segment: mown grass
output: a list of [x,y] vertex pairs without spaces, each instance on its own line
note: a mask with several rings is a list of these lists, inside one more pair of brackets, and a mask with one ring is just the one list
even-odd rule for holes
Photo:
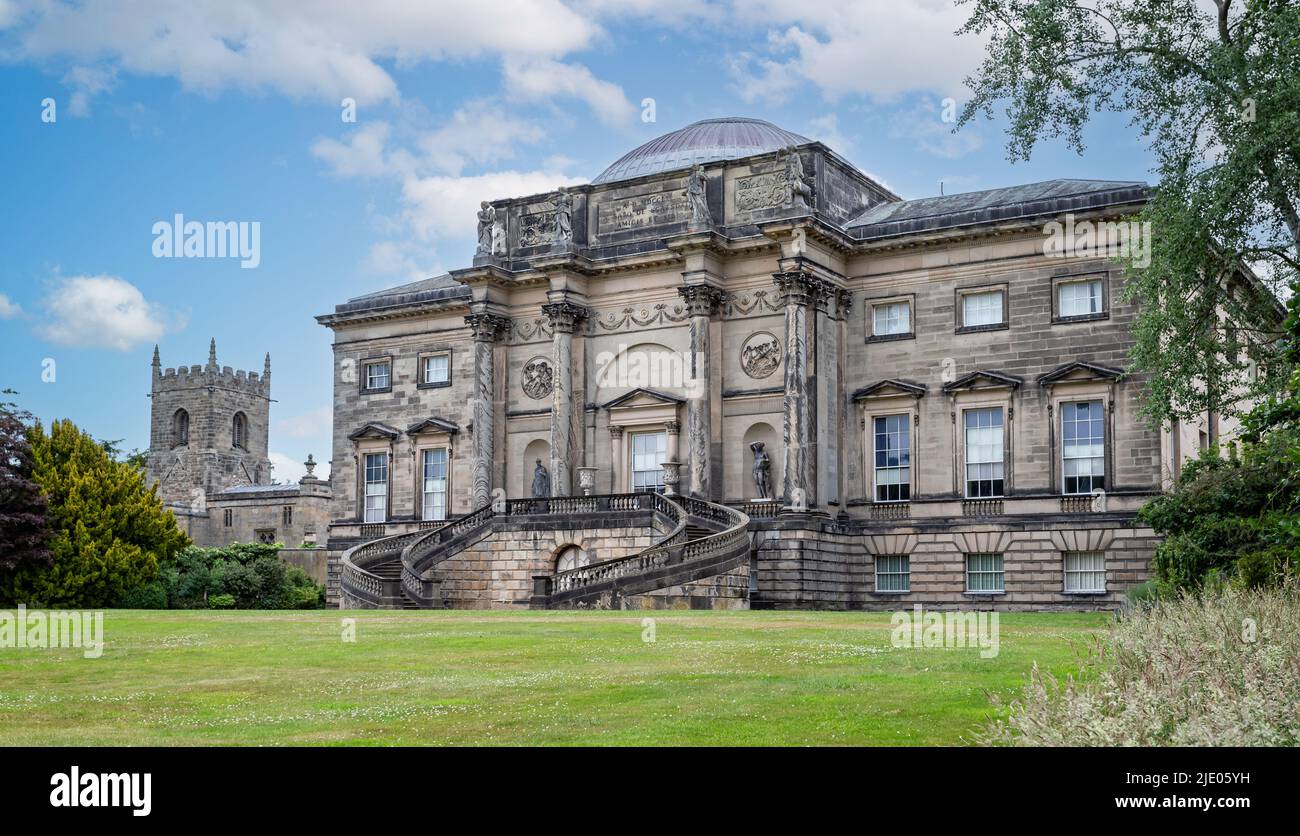
[[[1078,650],[1110,623],[1106,614],[1002,614],[999,654],[982,660],[977,649],[893,649],[888,613],[712,612],[319,612],[108,611],[104,619],[104,655],[89,660],[78,650],[0,649],[0,745],[303,745],[326,744],[721,745],[966,744],[997,713],[989,695],[1007,701],[1019,692],[1033,663],[1060,676],[1078,669]],[[356,642],[343,642],[341,618],[356,618]],[[655,642],[643,642],[643,616],[655,618]]]

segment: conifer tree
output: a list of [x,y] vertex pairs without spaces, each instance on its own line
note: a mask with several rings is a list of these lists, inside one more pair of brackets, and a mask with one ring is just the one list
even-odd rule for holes
[[43,569],[21,569],[9,577],[8,588],[0,587],[0,595],[31,605],[94,607],[113,606],[124,593],[156,578],[160,562],[171,560],[189,541],[157,497],[155,489],[147,487],[142,473],[127,463],[114,461],[100,444],[67,420],[55,422],[47,434],[38,422],[29,431],[33,462],[33,478],[47,498],[50,524],[55,532],[50,544],[53,564]]

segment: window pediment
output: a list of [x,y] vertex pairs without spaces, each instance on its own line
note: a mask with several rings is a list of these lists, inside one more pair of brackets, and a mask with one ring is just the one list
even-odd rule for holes
[[908,396],[916,398],[923,397],[928,391],[925,385],[909,381],[896,379],[885,379],[857,390],[851,395],[853,401],[861,401],[887,397]]
[[943,385],[944,393],[952,393],[960,391],[999,389],[1013,390],[1019,387],[1023,382],[1021,378],[989,370],[977,370]]
[[348,436],[349,440],[357,441],[364,439],[386,439],[391,440],[400,436],[400,431],[380,422],[369,422]]
[[1077,361],[1061,365],[1038,378],[1039,385],[1049,387],[1059,384],[1077,382],[1095,382],[1099,381],[1112,382],[1119,379],[1124,373],[1120,370],[1081,361]]
[[458,425],[437,416],[432,416],[407,427],[406,434],[412,436],[424,434],[442,434],[451,435],[459,432]]
[[637,388],[615,398],[602,405],[603,409],[628,408],[669,405],[676,406],[685,403],[685,399],[677,396],[651,389]]

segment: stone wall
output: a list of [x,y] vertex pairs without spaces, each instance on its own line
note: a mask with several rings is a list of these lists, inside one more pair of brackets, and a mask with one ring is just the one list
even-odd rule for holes
[[443,599],[447,607],[494,609],[527,608],[533,591],[533,576],[554,573],[560,552],[572,545],[581,549],[585,563],[593,563],[625,556],[649,547],[669,532],[657,522],[652,526],[647,522],[620,527],[603,527],[591,526],[549,530],[527,524],[502,526],[460,552],[435,566],[432,576],[440,581]]
[[[1152,531],[1115,516],[1085,521],[1030,518],[1011,523],[932,522],[921,525],[861,528],[807,517],[774,521],[755,532],[755,589],[750,606],[756,608],[792,608],[890,610],[918,605],[946,609],[1047,610],[1114,610],[1122,604],[1127,590],[1150,578],[1150,557],[1158,540]],[[1105,593],[1064,593],[1064,555],[1066,551],[1102,551],[1105,556]],[[999,594],[977,594],[966,591],[965,555],[971,553],[1002,553],[1006,592]],[[875,555],[909,555],[911,591],[904,593],[877,592]]]
[[715,576],[668,587],[644,594],[628,596],[621,599],[620,605],[623,610],[656,610],[661,609],[688,610],[736,610],[749,608],[750,567],[746,564]]

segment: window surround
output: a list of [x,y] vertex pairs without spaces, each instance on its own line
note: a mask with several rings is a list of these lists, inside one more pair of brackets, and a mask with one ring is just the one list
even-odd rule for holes
[[[1064,403],[1098,400],[1102,401],[1104,429],[1103,467],[1108,491],[1115,491],[1115,417],[1116,384],[1122,373],[1120,370],[1077,360],[1058,367],[1039,378],[1039,385],[1048,390],[1047,406],[1048,412],[1047,431],[1050,456],[1049,466],[1052,490],[1065,497],[1065,484],[1061,419]],[[1069,494],[1073,496],[1085,496],[1088,494]]]
[[[915,294],[910,294],[891,296],[864,300],[865,318],[866,343],[871,343],[915,339],[916,334],[915,313]],[[902,303],[908,305],[908,330],[904,332],[891,334],[877,334],[875,330],[875,308],[879,306]]]
[[966,452],[964,411],[973,409],[998,408],[1003,409],[1003,489],[1002,498],[1014,495],[1015,475],[1015,420],[1014,393],[1021,383],[1019,378],[988,370],[980,370],[968,374],[944,386],[944,390],[950,397],[950,413],[952,428],[952,495],[967,500],[966,487]]
[[[925,386],[908,381],[888,379],[880,381],[856,391],[851,397],[858,404],[861,435],[862,467],[861,493],[868,504],[896,505],[905,504],[916,497],[920,470],[919,451],[920,417],[919,400],[927,391]],[[907,415],[909,424],[909,500],[876,501],[875,485],[875,442],[874,423],[876,417],[887,417],[892,415]]]
[[[954,292],[954,310],[955,324],[954,333],[961,334],[1005,330],[1009,328],[1009,299],[1008,284],[1004,282],[956,288]],[[992,323],[977,325],[966,325],[964,321],[964,300],[967,296],[990,292],[1000,292],[1002,299],[1002,321],[998,323]]]
[[[359,393],[364,394],[377,394],[390,393],[393,387],[395,367],[392,355],[381,355],[366,358],[359,361]],[[385,362],[388,366],[388,386],[380,388],[367,388],[369,376],[368,372],[369,366]]]
[[[874,594],[885,595],[902,595],[911,593],[910,582],[910,555],[904,554],[897,554],[883,555],[873,555],[874,572]],[[902,578],[904,588],[896,589],[881,589],[881,575]],[[901,568],[892,568],[893,564],[887,563],[886,565],[891,567],[892,571],[882,572],[882,561],[901,561]]]
[[[1109,319],[1110,314],[1109,291],[1109,273],[1105,271],[1092,271],[1081,273],[1074,273],[1051,277],[1051,325],[1062,325],[1085,322],[1091,322]],[[1060,315],[1060,299],[1061,285],[1088,282],[1101,281],[1101,311],[1082,315],[1064,316]]]
[[632,492],[632,436],[637,433],[666,432],[666,462],[677,462],[679,453],[680,407],[686,400],[674,395],[638,387],[600,406],[607,411],[609,427],[622,429],[620,434],[611,433],[611,456],[613,461],[611,493]]
[[[1101,550],[1092,551],[1070,551],[1062,552],[1063,594],[1075,596],[1104,595],[1107,593],[1107,585],[1106,552]],[[1101,587],[1092,589],[1070,589],[1070,574],[1079,575],[1090,572],[1094,573],[1101,572]],[[1070,556],[1079,557],[1099,555],[1101,559],[1101,569],[1070,569]]]
[[[973,596],[994,596],[1006,594],[1006,579],[1005,554],[1001,552],[993,552],[989,553],[967,553],[963,555],[964,595]],[[977,570],[975,574],[984,575],[1001,575],[1001,587],[996,589],[971,589],[971,564],[972,558],[986,557],[996,558],[991,564],[999,568]]]
[[[416,369],[417,381],[417,389],[425,389],[444,388],[452,386],[451,377],[453,365],[453,351],[450,347],[440,349],[432,349],[421,352],[417,355]],[[425,360],[437,356],[447,356],[448,379],[444,381],[424,382],[424,368]]]
[[398,459],[395,448],[401,435],[399,431],[378,422],[370,422],[348,436],[354,447],[354,468],[356,472],[354,480],[356,522],[365,522],[365,457],[369,454],[382,454],[388,456],[388,474],[385,506],[386,510],[386,522],[398,519],[394,512],[393,503],[393,491]]
[[453,516],[454,494],[454,465],[455,457],[454,442],[459,430],[457,425],[441,418],[433,417],[410,426],[406,432],[410,443],[413,507],[413,519],[424,521],[424,454],[428,451],[441,449],[446,451],[446,465],[445,518],[449,520]]

